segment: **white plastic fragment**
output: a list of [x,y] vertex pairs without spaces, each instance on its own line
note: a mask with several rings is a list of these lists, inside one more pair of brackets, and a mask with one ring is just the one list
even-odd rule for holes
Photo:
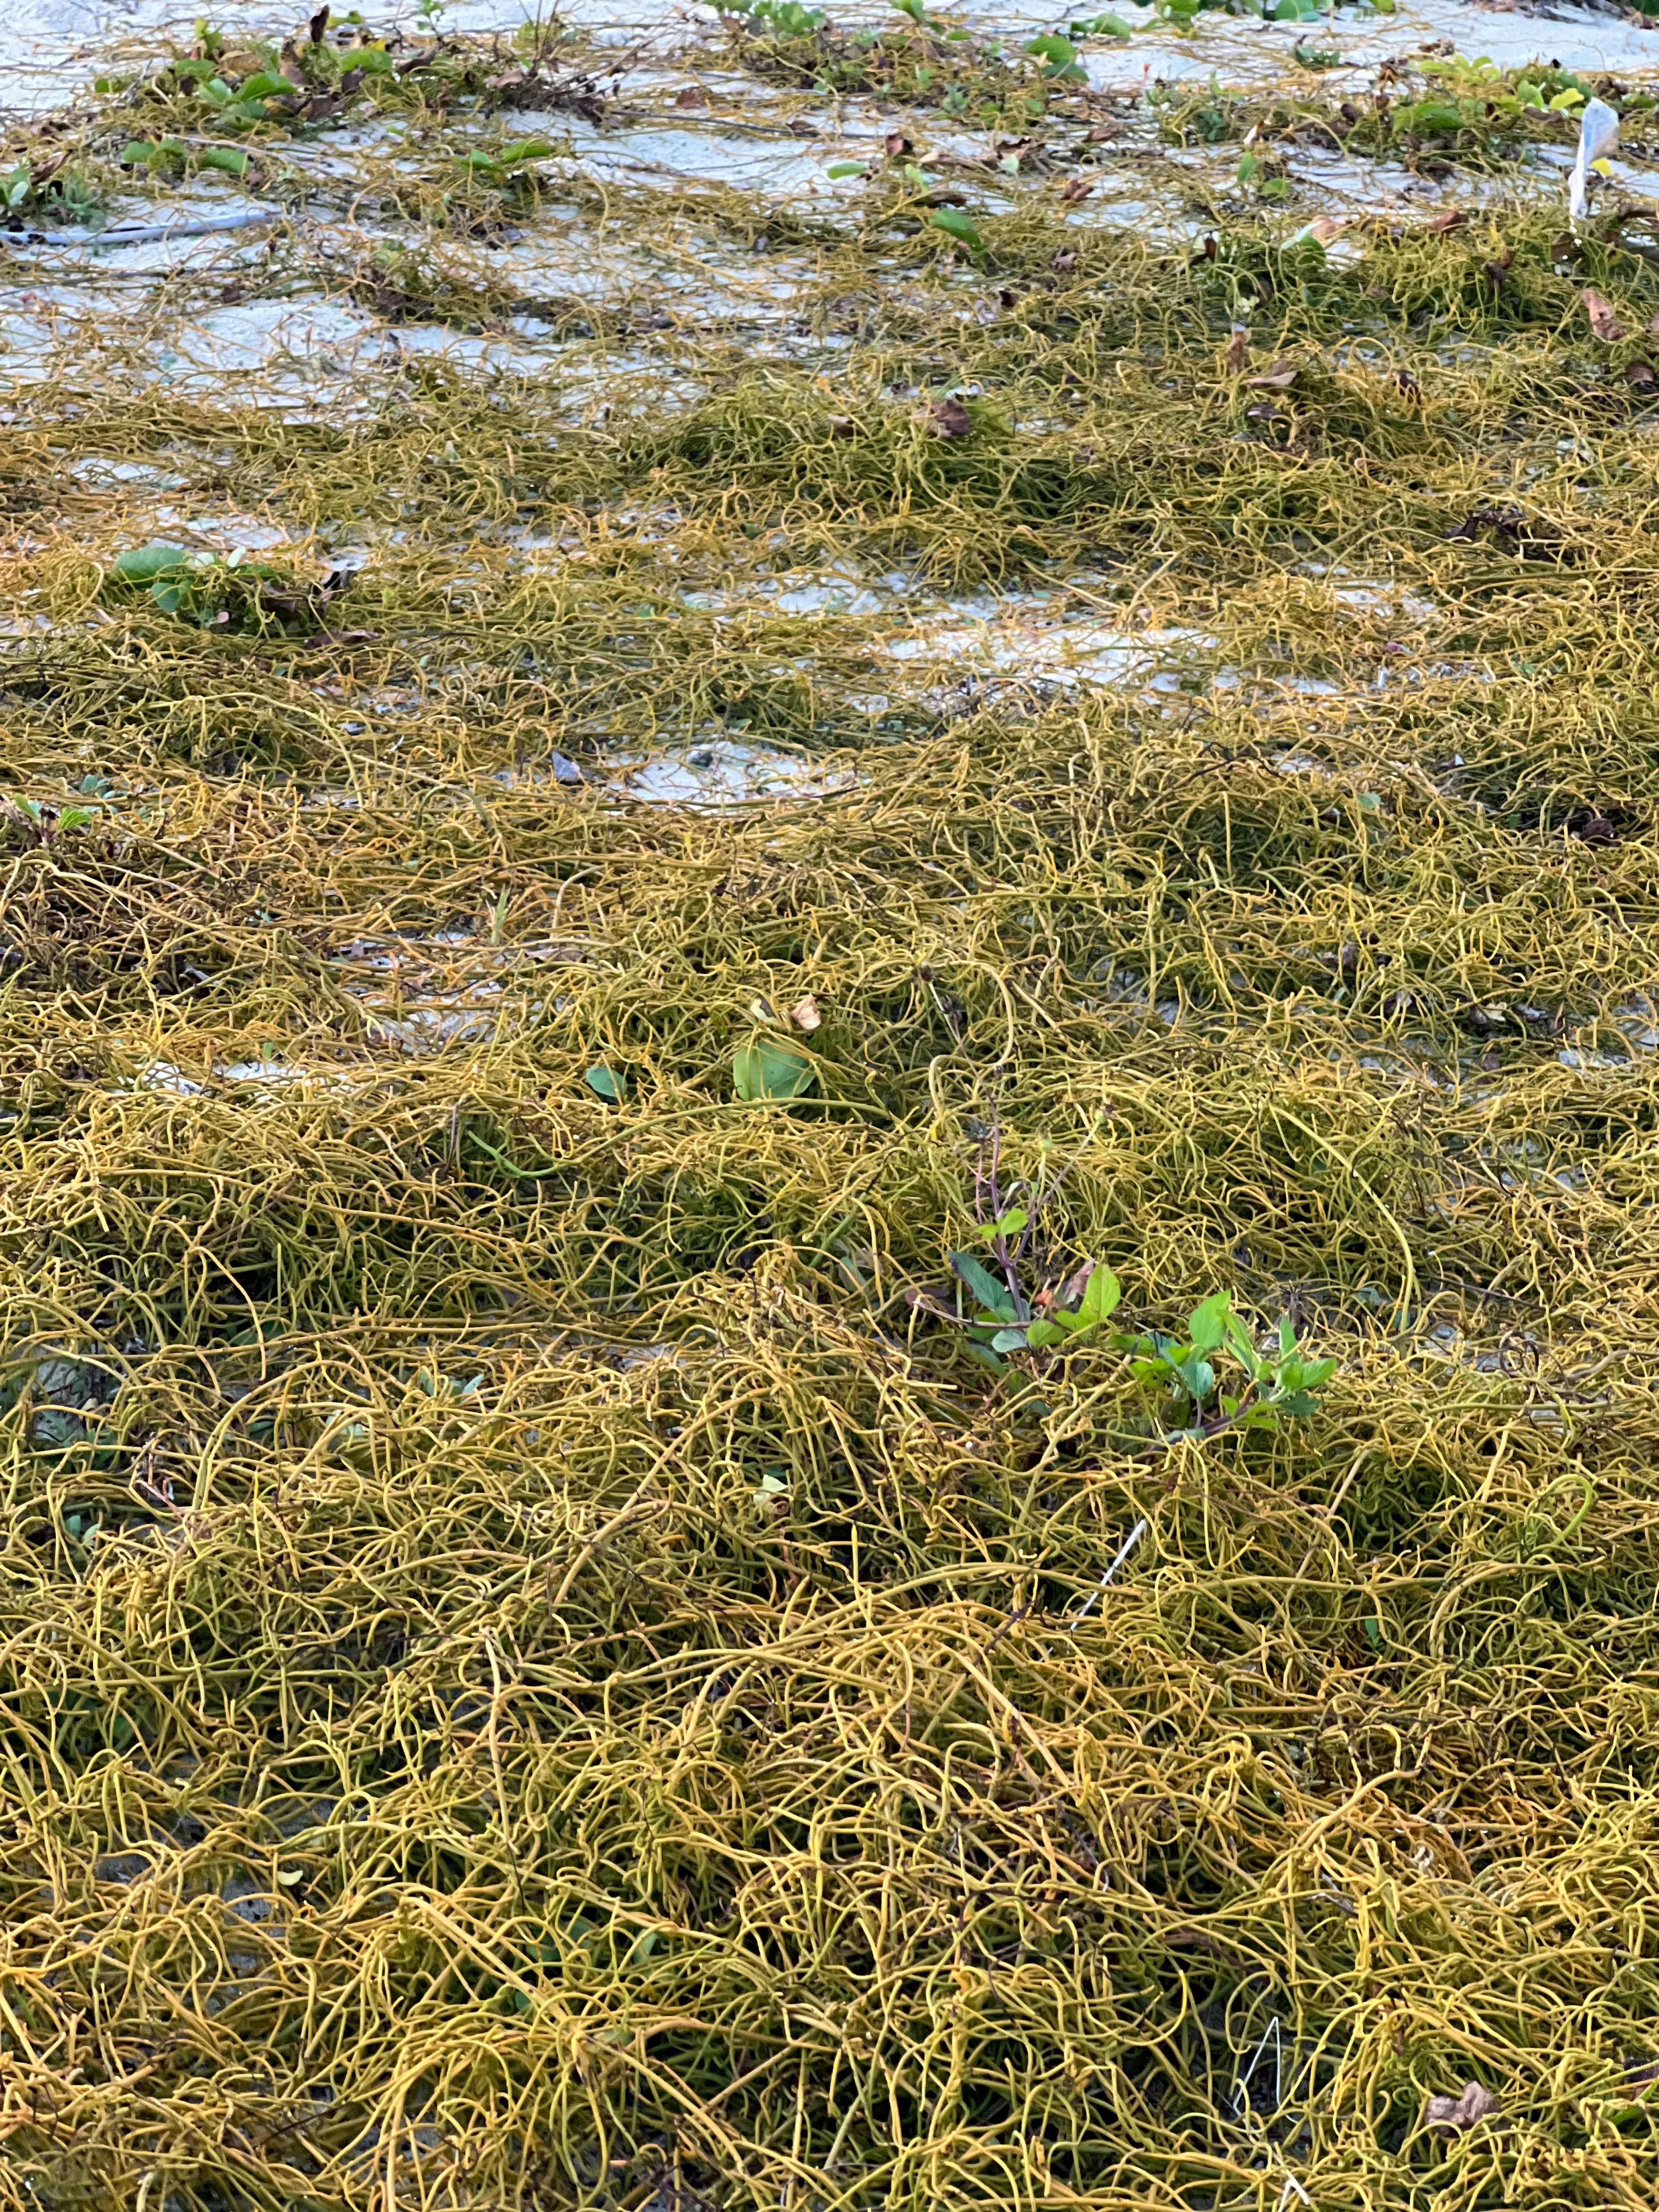
[[1570,181],[1569,203],[1571,219],[1577,223],[1586,216],[1589,177],[1594,165],[1619,144],[1620,124],[1618,115],[1609,105],[1597,98],[1591,100],[1583,112],[1577,151]]

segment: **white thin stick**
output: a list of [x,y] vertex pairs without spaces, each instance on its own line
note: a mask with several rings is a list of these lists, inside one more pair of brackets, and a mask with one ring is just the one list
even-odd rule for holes
[[1109,1586],[1115,1574],[1146,1532],[1148,1523],[1143,1517],[1135,1525],[1112,1562],[1102,1576],[1097,1589],[1092,1592],[1079,1611],[1067,1625],[1067,1632],[1074,1632],[1093,1607],[1102,1592]]
[[265,210],[201,218],[196,221],[112,229],[75,239],[47,240],[49,244],[78,250],[150,243],[245,229],[286,219],[280,211]]
[[1295,2176],[1287,2172],[1279,2201],[1278,2212],[1284,2212],[1292,2193],[1306,2206],[1311,2206],[1311,2200],[1305,2190]]
[[1254,2073],[1270,2041],[1273,2042],[1275,2056],[1275,2112],[1283,2106],[1282,2069],[1283,2054],[1280,2017],[1275,2014],[1265,2031],[1235,2088],[1234,2108],[1236,2115],[1241,2112]]

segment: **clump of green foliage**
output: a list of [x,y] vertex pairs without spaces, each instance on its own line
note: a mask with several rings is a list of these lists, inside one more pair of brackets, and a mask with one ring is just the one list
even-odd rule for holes
[[103,206],[104,194],[85,172],[58,156],[43,159],[24,159],[0,175],[0,220],[45,222],[64,221],[83,223],[95,221]]
[[[1579,111],[1598,89],[1582,76],[1553,66],[1506,72],[1486,59],[1422,58],[1413,64],[1419,86],[1335,100],[1313,94],[1226,92],[1215,83],[1204,88],[1155,83],[1146,98],[1164,139],[1179,144],[1235,143],[1254,133],[1258,160],[1270,155],[1275,142],[1301,135],[1366,154],[1408,161],[1425,155],[1465,167],[1492,169],[1511,164],[1531,143],[1572,142],[1577,130]],[[1601,92],[1632,125],[1652,111],[1650,94],[1604,87]],[[1309,64],[1337,58],[1303,54]]]
[[158,541],[119,553],[109,571],[108,587],[115,595],[141,591],[161,612],[205,629],[222,629],[237,635],[320,628],[326,605],[343,586],[337,576],[321,583],[297,579],[267,563],[236,553],[226,556],[192,551],[174,544]]
[[[849,31],[836,25],[826,11],[796,0],[732,0],[723,10],[734,49],[754,72],[827,94],[865,94],[939,111],[945,116],[993,125],[1027,125],[1048,112],[1053,94],[1083,78],[1073,39],[1052,32],[1015,42],[986,41],[927,11],[922,0],[891,0],[896,11],[907,20],[902,31],[868,27]],[[1101,17],[1099,25],[1125,29],[1115,17]]]
[[1043,1168],[1035,1178],[1007,1183],[1001,1174],[1001,1131],[994,1121],[975,1176],[975,1212],[986,1256],[965,1249],[950,1252],[949,1265],[969,1304],[951,1309],[937,1291],[908,1292],[910,1305],[960,1327],[969,1352],[999,1373],[1020,1354],[1031,1355],[1034,1372],[1047,1375],[1062,1358],[1097,1348],[1124,1356],[1126,1376],[1143,1390],[1161,1391],[1170,1406],[1136,1425],[1160,1449],[1187,1437],[1201,1442],[1230,1428],[1274,1428],[1281,1419],[1305,1419],[1318,1410],[1320,1394],[1337,1368],[1336,1358],[1314,1359],[1305,1353],[1289,1316],[1280,1318],[1273,1344],[1261,1348],[1225,1290],[1211,1294],[1193,1310],[1180,1337],[1153,1329],[1109,1331],[1107,1325],[1120,1307],[1122,1286],[1108,1265],[1089,1259],[1073,1269],[1042,1242],[1042,1218],[1060,1190],[1064,1175],[1048,1173],[1051,1146],[1042,1146]]

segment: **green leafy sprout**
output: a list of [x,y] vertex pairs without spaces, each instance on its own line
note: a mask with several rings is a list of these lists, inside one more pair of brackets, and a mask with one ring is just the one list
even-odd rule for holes
[[1058,1191],[1064,1174],[1047,1172],[1052,1146],[1045,1141],[1038,1178],[1004,1188],[1000,1173],[1000,1131],[992,1122],[975,1175],[975,1224],[988,1255],[963,1248],[947,1255],[957,1295],[952,1305],[937,1291],[912,1291],[908,1304],[964,1331],[969,1352],[1000,1373],[1021,1354],[1030,1356],[1033,1373],[1044,1372],[1060,1358],[1091,1345],[1125,1355],[1128,1378],[1160,1399],[1151,1422],[1153,1450],[1187,1438],[1202,1441],[1227,1429],[1273,1428],[1316,1413],[1337,1361],[1310,1357],[1286,1316],[1264,1348],[1234,1308],[1229,1291],[1215,1291],[1192,1311],[1179,1337],[1155,1330],[1108,1330],[1121,1301],[1121,1285],[1109,1266],[1088,1259],[1062,1280],[1040,1280],[1036,1242],[1042,1212]]

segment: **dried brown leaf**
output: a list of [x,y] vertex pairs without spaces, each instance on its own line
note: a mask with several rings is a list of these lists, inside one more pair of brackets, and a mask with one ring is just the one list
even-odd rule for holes
[[1586,287],[1582,295],[1593,335],[1602,343],[1616,343],[1626,335],[1624,325],[1619,321],[1610,304],[1595,289]]
[[974,427],[972,416],[962,402],[953,398],[946,398],[934,404],[926,410],[924,418],[937,435],[947,438],[960,438],[970,434]]

